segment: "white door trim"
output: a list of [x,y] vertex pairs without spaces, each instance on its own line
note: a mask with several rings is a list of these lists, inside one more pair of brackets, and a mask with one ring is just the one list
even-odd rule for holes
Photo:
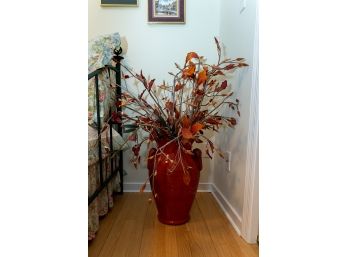
[[247,148],[246,167],[243,208],[242,221],[241,236],[249,243],[256,243],[258,232],[258,221],[259,217],[258,212],[258,162],[259,116],[259,102],[258,95],[259,97],[258,86],[258,68],[259,60],[258,56],[259,52],[258,49],[259,45],[258,40],[258,7],[256,7],[255,37],[254,38],[254,48],[252,72],[252,80],[251,91],[250,108],[249,127]]

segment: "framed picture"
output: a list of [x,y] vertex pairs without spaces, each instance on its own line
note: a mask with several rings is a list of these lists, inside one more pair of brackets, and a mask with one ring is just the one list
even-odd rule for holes
[[185,0],[148,0],[148,22],[153,23],[185,23]]
[[101,6],[138,6],[138,0],[101,0]]

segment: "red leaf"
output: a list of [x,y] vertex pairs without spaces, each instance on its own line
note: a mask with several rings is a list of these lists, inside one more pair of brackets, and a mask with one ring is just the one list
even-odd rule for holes
[[235,66],[234,64],[230,64],[226,66],[225,65],[224,70],[230,70],[236,67]]
[[227,85],[227,81],[225,81],[227,80],[223,81],[220,87],[218,87],[213,91],[218,92],[219,92],[225,89],[226,89]]
[[216,45],[217,45],[218,52],[222,51],[221,50],[219,42],[216,37],[214,37]]
[[209,145],[211,149],[211,152],[214,153],[214,148],[215,150],[214,145],[212,142],[212,141],[208,140]]
[[128,138],[129,141],[136,141],[137,137],[137,135],[138,134],[135,133],[131,134]]
[[199,96],[201,96],[205,94],[205,91],[201,90],[199,90],[199,89],[195,91],[195,94]]
[[206,118],[206,123],[208,123],[214,125],[218,125],[222,124],[220,120],[219,119],[209,118],[207,120]]
[[141,74],[140,75],[143,80],[146,78],[144,77],[141,69]]
[[139,96],[139,99],[142,99],[143,96],[146,91],[146,90],[145,88]]
[[208,158],[212,159],[212,156],[210,154],[208,149],[206,149],[206,154],[210,157]]
[[150,91],[154,83],[155,79],[152,79],[148,84],[148,90]]
[[179,83],[175,86],[175,92],[180,90],[185,86]]
[[135,156],[138,156],[139,154],[140,149],[140,145],[136,144],[138,145],[133,146],[132,149],[133,152]]
[[174,105],[171,101],[167,101],[165,105],[165,107],[169,110],[173,110],[174,106]]
[[222,82],[221,87],[223,91],[227,86],[227,81],[226,80]]
[[113,112],[112,115],[112,120],[116,123],[122,123],[122,114],[119,112],[115,113],[117,112]]
[[219,71],[214,72],[214,76],[219,75],[225,75],[222,71],[218,70]]
[[236,119],[232,117],[228,119],[228,123],[229,122],[231,126],[235,126],[237,123]]
[[187,115],[185,115],[182,119],[182,127],[185,128],[189,128],[191,124],[191,121]]

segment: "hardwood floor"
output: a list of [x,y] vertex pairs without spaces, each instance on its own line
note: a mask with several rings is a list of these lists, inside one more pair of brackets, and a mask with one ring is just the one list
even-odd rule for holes
[[117,196],[115,202],[115,206],[105,218],[101,220],[100,228],[95,239],[89,245],[89,257],[121,257],[125,256],[138,257],[213,257],[258,257],[258,245],[249,245],[240,237],[237,234],[221,210],[211,193],[197,193],[196,198],[190,213],[191,217],[190,221],[184,225],[176,226],[170,226],[162,224],[157,220],[156,213],[157,215],[156,207],[154,202],[149,203],[150,193],[126,193],[122,196]]

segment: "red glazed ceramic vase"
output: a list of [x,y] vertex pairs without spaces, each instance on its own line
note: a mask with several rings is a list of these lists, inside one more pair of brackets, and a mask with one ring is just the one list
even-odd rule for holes
[[[197,191],[202,163],[201,151],[198,149],[193,149],[193,155],[183,152],[185,151],[178,152],[178,146],[177,142],[172,142],[168,144],[168,141],[161,141],[157,142],[158,147],[166,146],[160,152],[153,148],[149,152],[148,166],[150,182],[152,191],[158,211],[158,218],[161,223],[172,225],[177,225],[185,223],[190,219],[189,213],[191,208]],[[183,164],[179,160],[179,155],[181,154]],[[187,148],[191,148],[192,144],[187,146]]]

